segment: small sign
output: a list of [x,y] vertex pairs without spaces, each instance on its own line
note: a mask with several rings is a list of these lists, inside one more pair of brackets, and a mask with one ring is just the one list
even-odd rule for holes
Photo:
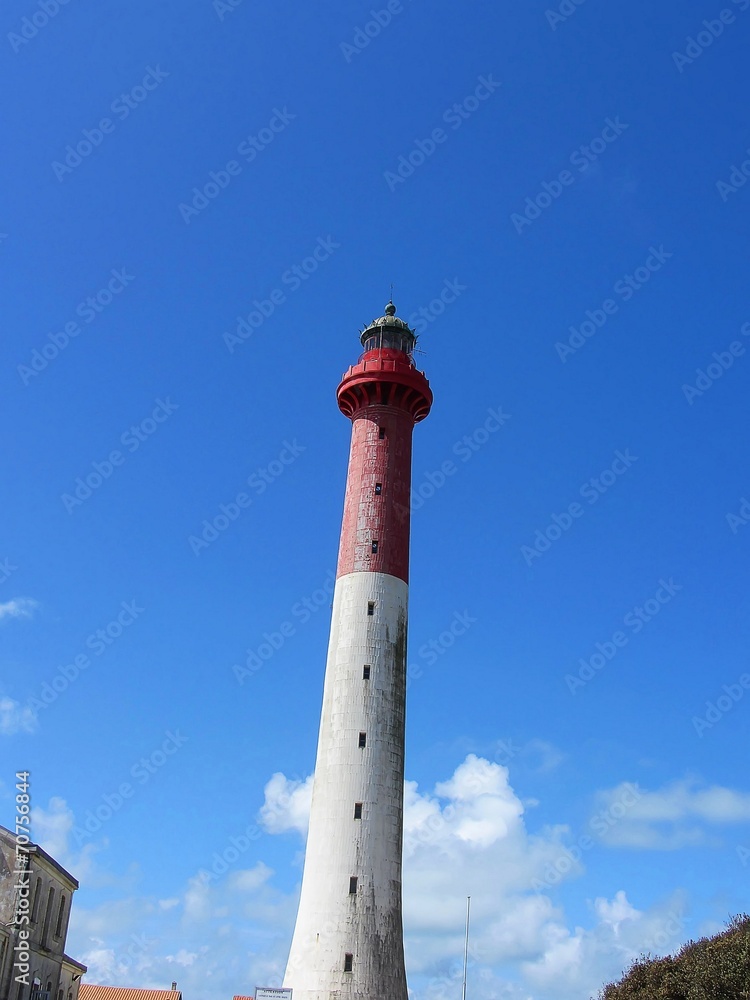
[[289,988],[276,988],[256,987],[255,994],[255,1000],[292,1000],[293,989]]

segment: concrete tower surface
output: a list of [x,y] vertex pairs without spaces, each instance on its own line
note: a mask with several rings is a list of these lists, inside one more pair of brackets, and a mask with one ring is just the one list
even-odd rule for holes
[[411,459],[413,426],[428,415],[433,398],[426,377],[416,369],[412,356],[417,336],[395,313],[394,303],[360,335],[365,354],[344,376],[337,393],[339,407],[353,424],[307,847],[299,908],[284,985],[294,989],[294,1000],[407,1000],[403,944],[401,891]]

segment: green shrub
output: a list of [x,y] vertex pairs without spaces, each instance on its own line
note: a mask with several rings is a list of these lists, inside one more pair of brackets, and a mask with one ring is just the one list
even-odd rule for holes
[[686,943],[676,956],[661,958],[645,957],[635,961],[619,983],[607,985],[599,994],[599,1000],[750,1000],[750,916],[743,914],[732,919],[726,930],[714,937]]

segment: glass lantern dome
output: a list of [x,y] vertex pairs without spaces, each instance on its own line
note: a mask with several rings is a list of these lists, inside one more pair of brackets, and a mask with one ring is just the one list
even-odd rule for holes
[[374,320],[361,334],[361,342],[365,353],[373,350],[385,348],[400,351],[411,358],[416,342],[416,335],[410,328],[406,322],[395,315],[396,308],[392,301],[386,305],[384,315]]

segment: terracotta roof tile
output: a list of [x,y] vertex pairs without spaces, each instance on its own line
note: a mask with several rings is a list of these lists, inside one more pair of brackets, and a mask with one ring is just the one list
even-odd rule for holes
[[81,983],[79,993],[79,1000],[182,1000],[181,991],[168,989],[163,990],[105,986],[86,983]]

